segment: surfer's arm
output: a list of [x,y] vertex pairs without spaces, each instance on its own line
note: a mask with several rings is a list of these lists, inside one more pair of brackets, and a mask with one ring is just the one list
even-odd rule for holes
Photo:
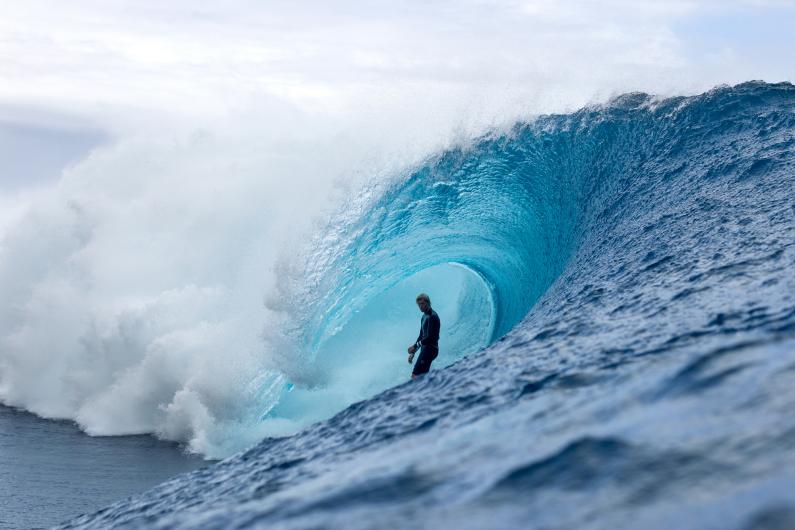
[[410,354],[409,358],[409,362],[411,362],[413,354],[420,347],[421,341],[422,332],[420,330],[420,334],[415,342],[415,343],[408,347],[408,353]]

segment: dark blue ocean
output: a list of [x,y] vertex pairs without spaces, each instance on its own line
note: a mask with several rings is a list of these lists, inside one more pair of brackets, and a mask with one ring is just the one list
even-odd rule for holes
[[92,512],[129,495],[142,492],[174,476],[210,464],[197,455],[186,455],[176,444],[161,441],[150,435],[107,437],[88,437],[73,422],[45,420],[27,412],[0,406],[0,529],[5,530],[47,527],[85,512]]
[[[459,528],[774,530],[795,526],[795,86],[752,82],[695,96],[664,99],[634,93],[571,114],[543,116],[437,155],[347,209],[317,237],[318,252],[303,265],[310,281],[300,304],[306,309],[299,336],[318,351],[352,326],[367,330],[390,322],[384,315],[368,320],[368,305],[381,293],[419,275],[431,296],[448,282],[458,281],[460,296],[439,313],[444,327],[457,307],[457,344],[441,342],[442,357],[427,376],[391,387],[293,435],[267,439],[248,450],[63,524],[63,528]],[[317,366],[345,370],[349,347],[330,348]],[[269,415],[290,417],[292,382]]]

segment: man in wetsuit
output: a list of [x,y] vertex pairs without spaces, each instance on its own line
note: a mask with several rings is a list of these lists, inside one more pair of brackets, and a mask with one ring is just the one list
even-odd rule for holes
[[431,302],[429,296],[424,293],[420,293],[416,298],[416,302],[423,315],[421,321],[420,333],[415,343],[408,347],[408,363],[412,364],[414,355],[418,348],[420,349],[419,357],[413,369],[412,375],[412,379],[429,371],[431,363],[438,356],[438,342],[440,330],[440,320],[437,314],[431,307]]

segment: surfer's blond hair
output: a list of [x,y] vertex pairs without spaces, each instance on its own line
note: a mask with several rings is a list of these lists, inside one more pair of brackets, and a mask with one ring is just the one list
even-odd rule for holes
[[429,296],[425,293],[421,293],[417,295],[416,300],[418,302],[422,301],[426,302],[429,306],[431,305],[431,301]]

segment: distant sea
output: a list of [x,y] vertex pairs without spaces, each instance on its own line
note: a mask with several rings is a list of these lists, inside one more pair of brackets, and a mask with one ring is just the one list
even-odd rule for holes
[[0,406],[0,529],[35,528],[48,527],[83,513],[95,511],[113,502],[144,491],[172,476],[204,466],[208,462],[197,456],[186,455],[177,445],[160,441],[149,435],[106,437],[89,437],[72,422],[45,420],[26,412]]

